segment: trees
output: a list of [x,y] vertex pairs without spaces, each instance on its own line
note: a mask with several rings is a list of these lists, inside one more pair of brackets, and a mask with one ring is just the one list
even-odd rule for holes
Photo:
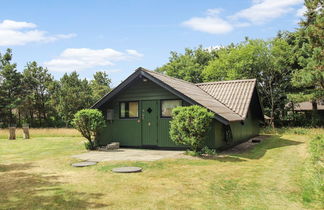
[[74,114],[79,110],[90,107],[93,103],[111,90],[110,85],[111,81],[105,72],[95,72],[93,80],[89,82],[85,79],[81,80],[75,71],[70,74],[66,74],[58,81],[52,76],[46,68],[38,65],[35,61],[27,63],[22,73],[17,70],[16,65],[11,63],[12,59],[12,50],[8,48],[5,54],[0,54],[0,126],[7,126],[13,124],[20,126],[23,123],[28,123],[31,127],[58,126],[70,126]]
[[208,131],[211,122],[214,115],[205,108],[197,105],[192,105],[194,106],[178,107],[174,108],[172,112],[172,119],[170,122],[170,138],[177,144],[181,144],[190,146],[191,150],[197,152],[198,150],[203,148],[204,144],[204,139]]
[[18,72],[16,68],[16,64],[11,64],[12,56],[12,49],[7,49],[6,53],[3,55],[0,54],[0,88],[1,92],[0,97],[0,114],[1,114],[0,118],[2,118],[5,124],[9,125],[17,123],[16,118],[13,112],[18,106],[21,102],[22,90],[22,75]]
[[97,146],[95,141],[99,131],[105,126],[105,122],[104,118],[102,114],[99,110],[93,109],[85,109],[78,111],[74,116],[74,118],[72,124],[89,142],[89,146],[88,149],[93,150]]
[[252,40],[246,39],[245,41],[235,46],[230,48],[226,48],[219,50],[218,54],[218,58],[212,61],[205,67],[203,71],[204,81],[218,81],[222,80],[245,79],[255,77],[257,73],[263,71],[263,69],[269,65],[269,53],[268,49],[267,42],[260,40]]
[[87,80],[83,78],[83,80],[79,79],[79,75],[75,71],[70,74],[65,73],[63,77],[60,79],[59,83],[56,83],[53,88],[53,100],[54,106],[58,113],[64,121],[65,126],[69,126],[72,120],[75,113],[80,110],[89,107],[93,104],[92,93],[91,89]]
[[294,57],[292,52],[292,48],[284,38],[277,37],[269,41],[269,54],[270,56],[268,68],[266,68],[257,75],[258,83],[260,95],[262,98],[265,111],[271,118],[271,123],[274,127],[274,123],[280,123],[280,119],[282,119],[285,112],[286,106],[288,100],[287,93],[292,91],[291,79],[292,69],[294,62]]
[[191,82],[195,83],[202,82],[203,78],[201,74],[204,68],[208,63],[211,60],[217,57],[217,50],[210,50],[202,48],[200,45],[197,49],[192,49],[186,48],[184,54],[177,53],[172,51],[169,60],[169,62],[161,67],[156,69],[156,71],[164,73],[170,76],[185,80]]
[[[12,53],[11,49],[7,49],[6,53],[2,57],[0,53],[0,57],[0,110],[0,121],[5,125],[15,124],[20,125],[24,122],[28,123],[32,126],[43,126],[46,121],[48,121],[49,111],[54,109],[49,104],[49,99],[50,97],[48,89],[49,84],[53,81],[53,77],[49,74],[47,70],[42,67],[38,66],[36,62],[27,63],[27,65],[22,74],[16,68],[16,64],[11,64],[12,57]],[[38,123],[34,120],[37,119]]]
[[303,87],[301,92],[295,95],[294,100],[311,100],[313,106],[312,125],[318,125],[317,100],[324,98],[324,29],[324,10],[323,12],[324,2],[321,0],[306,0],[305,5],[307,9],[304,19],[302,19],[300,23],[301,27],[298,31],[298,35],[296,43],[296,50],[298,53],[298,62],[302,68],[294,70],[292,84],[298,88]]
[[101,98],[106,94],[111,91],[110,85],[111,83],[111,79],[109,79],[107,73],[103,71],[98,71],[100,72],[96,72],[93,76],[94,79],[90,82],[90,86],[92,90],[93,96],[93,101],[97,101]]
[[[49,89],[50,86],[53,81],[53,76],[49,73],[47,69],[37,65],[35,61],[27,64],[23,72],[23,80],[25,92],[25,97],[24,95],[22,105],[19,110],[24,114],[24,118],[25,118],[27,122],[33,126],[39,126],[41,127],[45,125],[49,125],[49,119],[50,115],[53,111],[53,109],[50,105],[50,101],[51,95]],[[34,119],[37,115],[37,124]]]

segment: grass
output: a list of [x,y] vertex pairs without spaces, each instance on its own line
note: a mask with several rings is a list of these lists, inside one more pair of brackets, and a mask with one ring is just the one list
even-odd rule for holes
[[[304,134],[297,134],[287,128],[287,133],[281,131],[257,145],[251,150],[240,154],[226,155],[221,155],[214,159],[191,158],[187,159],[168,159],[150,162],[143,161],[111,162],[100,163],[95,166],[84,168],[74,168],[69,165],[77,161],[71,155],[85,152],[83,143],[84,139],[80,137],[35,137],[29,140],[20,139],[13,141],[0,138],[0,209],[166,209],[311,209],[323,209],[323,204],[318,199],[322,200],[323,192],[316,187],[321,180],[309,171],[318,171],[313,168],[324,167],[318,161],[322,156],[323,149],[320,142],[309,140],[319,138],[315,135],[324,135],[324,131],[320,129],[308,131]],[[125,165],[143,167],[144,172],[135,174],[115,174],[111,172],[112,168]],[[309,197],[308,194],[317,194]]]
[[310,154],[305,163],[303,172],[302,187],[302,196],[303,200],[306,205],[313,206],[317,204],[324,206],[324,135],[316,135],[309,143],[309,150]]
[[297,127],[293,127],[275,128],[267,127],[262,130],[261,134],[276,135],[288,134],[305,135],[309,135],[309,134],[313,135],[320,134],[318,135],[323,134],[323,129],[321,128],[311,128]]
[[[29,132],[31,137],[81,137],[80,133],[75,129],[71,128],[30,128]],[[9,131],[7,130],[9,129],[1,129],[0,127],[0,139],[3,139],[8,138]],[[16,131],[16,137],[18,138],[22,138],[23,136],[23,132],[21,128],[17,128]]]

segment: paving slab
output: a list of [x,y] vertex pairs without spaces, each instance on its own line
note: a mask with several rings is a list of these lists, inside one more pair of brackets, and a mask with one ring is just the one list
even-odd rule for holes
[[107,161],[153,161],[166,158],[185,158],[184,151],[157,150],[141,149],[137,149],[121,148],[121,149],[110,151],[92,151],[72,156],[74,158],[81,159],[81,160],[98,162]]
[[73,163],[72,166],[75,167],[83,167],[95,165],[97,164],[97,162],[91,161],[82,161],[84,162]]
[[118,168],[113,168],[112,171],[116,173],[134,173],[141,172],[142,170],[142,168],[138,167],[120,167]]

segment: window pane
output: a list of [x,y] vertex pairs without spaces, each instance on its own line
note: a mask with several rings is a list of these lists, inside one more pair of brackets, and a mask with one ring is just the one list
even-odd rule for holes
[[138,116],[138,102],[121,102],[120,105],[120,118],[137,118]]
[[161,110],[162,108],[161,112],[163,117],[170,117],[172,116],[172,112],[173,108],[178,107],[176,106],[180,106],[182,105],[182,101],[180,100],[164,100],[162,101]]
[[138,102],[129,102],[129,117],[138,117]]
[[126,116],[126,104],[127,103],[124,102],[120,103],[120,116],[121,118],[125,118]]

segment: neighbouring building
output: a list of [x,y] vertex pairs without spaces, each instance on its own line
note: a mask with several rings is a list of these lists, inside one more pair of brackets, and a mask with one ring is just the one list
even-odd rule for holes
[[[312,117],[312,113],[313,109],[312,102],[310,101],[307,101],[299,103],[294,103],[293,106],[293,108],[291,103],[288,104],[292,109],[293,112],[303,113],[304,114],[306,119],[311,119]],[[317,110],[318,118],[322,126],[324,123],[324,101],[322,100],[317,100]]]

